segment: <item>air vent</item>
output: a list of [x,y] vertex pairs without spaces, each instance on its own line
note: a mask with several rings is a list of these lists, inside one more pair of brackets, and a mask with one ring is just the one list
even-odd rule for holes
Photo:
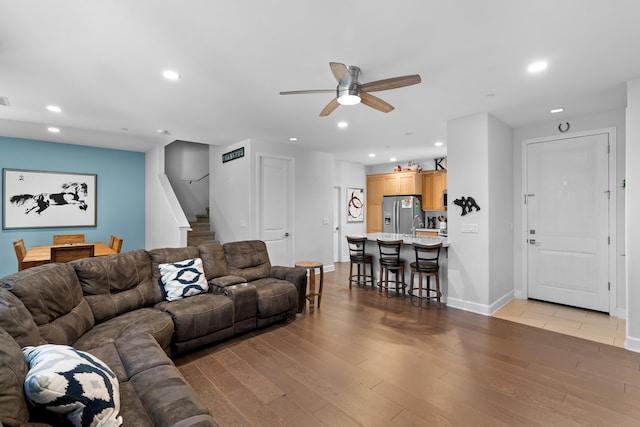
[[4,106],[9,107],[10,105],[9,101],[7,97],[0,96],[0,106]]

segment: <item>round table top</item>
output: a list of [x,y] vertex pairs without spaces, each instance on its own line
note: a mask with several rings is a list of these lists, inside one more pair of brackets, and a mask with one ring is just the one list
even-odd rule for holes
[[296,262],[295,265],[296,267],[311,268],[322,268],[323,264],[319,262],[313,261],[299,261],[301,262]]

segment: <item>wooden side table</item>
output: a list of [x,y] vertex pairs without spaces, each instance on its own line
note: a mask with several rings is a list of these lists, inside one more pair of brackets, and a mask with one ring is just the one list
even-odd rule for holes
[[[315,308],[315,297],[318,296],[318,308],[320,308],[321,300],[322,296],[323,282],[323,264],[319,262],[311,261],[300,261],[295,264],[295,266],[300,268],[304,268],[308,270],[308,291],[306,297],[310,303],[309,307],[311,313]],[[319,269],[320,275],[319,285],[318,292],[316,292],[315,285],[315,269]]]

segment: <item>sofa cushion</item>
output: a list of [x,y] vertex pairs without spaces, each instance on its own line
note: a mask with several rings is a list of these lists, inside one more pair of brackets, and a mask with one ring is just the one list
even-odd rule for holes
[[155,307],[168,313],[172,316],[175,327],[172,350],[177,354],[204,345],[219,341],[233,335],[234,309],[232,300],[224,296],[210,293],[206,293],[171,302],[167,301],[159,303]]
[[145,250],[136,250],[128,252],[106,256],[88,258],[71,262],[79,279],[82,290],[92,310],[96,323],[100,323],[119,315],[140,308],[152,306],[163,299],[161,291],[156,282],[152,280],[151,261],[149,255]]
[[245,278],[249,282],[255,280],[261,279],[269,277],[271,266],[267,250],[266,245],[263,241],[255,240],[243,241],[225,243],[223,246],[229,268],[228,274]]
[[185,247],[173,248],[159,248],[148,251],[151,262],[152,275],[154,283],[157,284],[160,289],[162,289],[161,275],[159,269],[159,265],[165,263],[172,263],[187,259],[196,258],[200,256],[197,248],[189,246]]
[[21,426],[27,422],[29,418],[29,411],[24,394],[23,387],[28,368],[20,347],[16,341],[4,330],[0,328],[0,425],[9,426]]
[[[29,366],[24,385],[25,394],[30,403],[36,407],[43,408],[54,414],[61,414],[75,426],[97,426],[114,427],[122,424],[122,418],[118,416],[120,407],[119,386],[116,376],[103,362],[96,357],[68,346],[47,344],[40,346],[23,348],[24,356]],[[56,415],[51,419],[56,421]]]
[[159,270],[167,301],[174,301],[202,293],[206,292],[209,288],[202,265],[202,260],[198,257],[181,261],[159,264]]
[[[0,327],[10,334],[16,341],[20,347],[29,346],[33,346],[46,343],[40,336],[38,328],[29,312],[22,302],[12,293],[6,288],[0,287]],[[7,284],[5,286],[10,287],[12,286]]]
[[82,291],[73,267],[67,263],[63,264],[48,264],[24,270],[3,279],[4,283],[11,286],[11,292],[18,297],[30,313],[38,328],[40,336],[48,343],[69,345],[94,326],[94,318],[89,306],[83,296]]
[[168,353],[170,352],[170,345],[174,329],[174,325],[170,315],[154,308],[143,308],[122,314],[112,319],[96,325],[76,341],[73,345],[76,348],[87,351],[92,348],[113,342],[122,337],[128,337],[143,333],[147,333],[153,336],[159,345]]
[[198,246],[200,257],[203,261],[203,265],[208,282],[209,281],[214,278],[228,275],[229,268],[223,246],[217,241],[202,244]]
[[281,314],[288,316],[297,313],[298,301],[298,293],[295,286],[291,282],[273,278],[267,278],[251,282],[255,286],[258,296],[258,306],[257,315],[258,319],[264,319]]
[[110,344],[89,350],[89,352],[96,355],[109,363],[118,374],[121,382],[121,414],[127,426],[143,426],[152,425],[156,427],[197,426],[207,427],[216,425],[205,406],[184,379],[172,362],[158,345],[152,336],[143,333],[118,339]]

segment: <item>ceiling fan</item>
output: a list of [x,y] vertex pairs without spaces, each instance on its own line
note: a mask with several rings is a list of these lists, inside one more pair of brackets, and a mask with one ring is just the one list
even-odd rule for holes
[[387,113],[393,110],[393,106],[379,98],[370,94],[372,92],[394,89],[421,83],[421,77],[417,74],[385,79],[362,84],[358,80],[360,72],[360,68],[353,66],[347,66],[341,63],[330,62],[331,71],[339,83],[336,89],[305,90],[280,92],[280,95],[322,93],[336,93],[336,98],[327,104],[320,114],[321,118],[327,116],[335,110],[339,105],[354,105],[361,102],[366,105],[379,111]]

